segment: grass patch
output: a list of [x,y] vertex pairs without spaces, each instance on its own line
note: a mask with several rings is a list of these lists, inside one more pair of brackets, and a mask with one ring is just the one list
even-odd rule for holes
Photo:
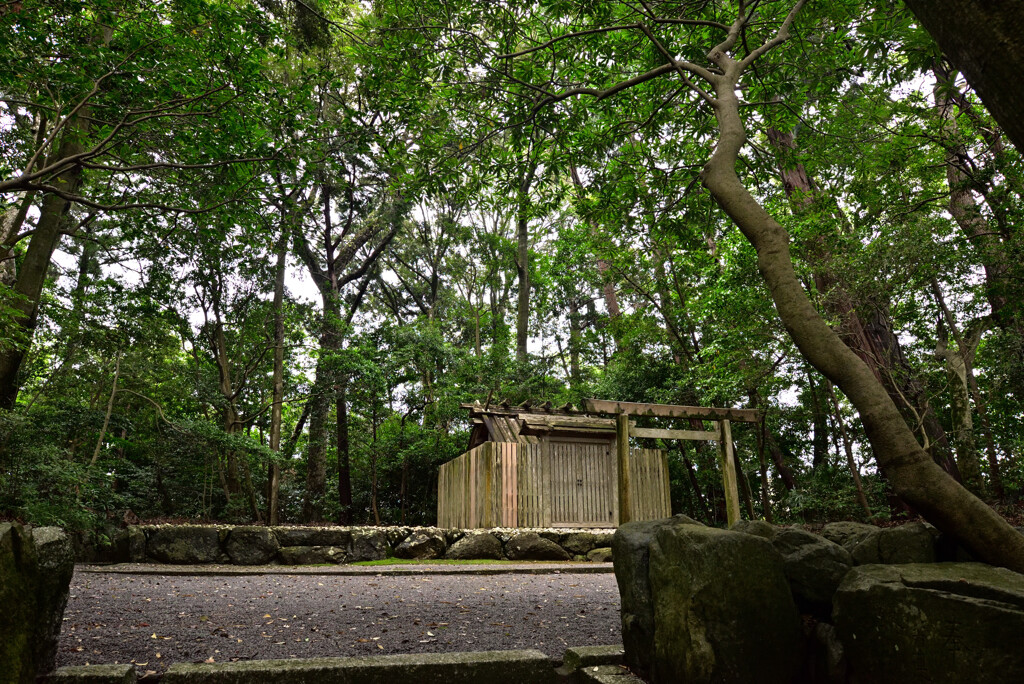
[[439,559],[423,560],[391,558],[386,559],[354,562],[349,565],[358,566],[369,566],[402,565],[412,564],[419,565],[474,565],[497,564],[506,564],[513,563],[513,561],[488,559],[457,560],[453,559]]

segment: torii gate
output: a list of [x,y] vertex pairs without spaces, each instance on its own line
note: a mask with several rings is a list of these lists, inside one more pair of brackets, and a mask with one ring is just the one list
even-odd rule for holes
[[[616,415],[618,487],[620,525],[630,521],[630,470],[629,437],[692,440],[708,440],[718,442],[718,453],[722,474],[726,504],[727,522],[730,527],[740,519],[740,507],[731,430],[731,422],[759,423],[761,419],[761,412],[755,409],[734,409],[655,404],[586,399],[585,404],[588,413]],[[649,416],[708,420],[716,422],[715,430],[682,430],[630,427],[629,416]]]

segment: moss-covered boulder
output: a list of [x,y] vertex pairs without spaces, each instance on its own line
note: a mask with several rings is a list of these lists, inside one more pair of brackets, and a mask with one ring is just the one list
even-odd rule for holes
[[69,585],[73,574],[74,560],[72,544],[68,535],[60,527],[40,527],[31,531],[37,559],[35,585],[36,604],[34,617],[36,630],[34,640],[34,658],[38,672],[47,672],[55,668],[57,649],[64,613],[69,595]]
[[466,560],[479,559],[503,559],[502,544],[496,537],[488,532],[472,532],[467,534],[452,545],[446,552],[446,557],[450,559]]
[[677,516],[671,519],[628,523],[618,528],[613,537],[611,546],[615,574],[620,596],[621,625],[626,664],[634,671],[642,675],[648,674],[653,657],[655,628],[653,602],[649,576],[649,563],[650,547],[655,533],[659,528],[668,524],[679,524],[702,525],[696,521],[685,516]]
[[932,527],[920,522],[911,522],[898,527],[877,529],[860,540],[849,552],[855,565],[880,564],[932,563],[936,561],[936,543],[937,531]]
[[826,524],[821,531],[822,536],[831,541],[840,545],[850,551],[865,538],[879,530],[877,526],[850,521],[840,521]]
[[831,611],[833,595],[853,564],[849,552],[841,546],[813,533],[796,528],[780,529],[770,541],[783,558],[785,574],[798,607],[804,612],[827,618]]
[[978,563],[942,563],[934,564],[867,565],[854,568],[847,575],[834,597],[834,617],[837,631],[844,648],[851,684],[922,684],[936,682],[951,684],[1010,684],[1024,681],[1024,575]]
[[589,532],[570,532],[562,535],[559,541],[560,546],[566,550],[570,555],[577,556],[577,555],[584,556],[590,551],[600,545],[597,534]]
[[218,562],[221,556],[220,539],[219,531],[216,527],[185,525],[170,526],[153,528],[148,536],[147,547],[147,554],[157,561],[175,564],[197,564]]
[[535,560],[564,561],[571,560],[571,556],[558,544],[541,536],[535,532],[523,532],[512,537],[505,546],[505,555],[511,560]]
[[415,530],[393,550],[396,558],[415,560],[424,560],[435,559],[443,557],[447,549],[447,544],[444,531],[432,528]]
[[280,547],[278,540],[272,530],[266,527],[250,526],[232,528],[228,536],[225,545],[225,549],[233,564],[240,565],[263,565],[273,561]]
[[654,682],[791,682],[801,663],[801,622],[783,570],[783,559],[768,540],[752,535],[704,527],[688,519],[673,519],[628,524],[620,528],[613,543],[614,563],[622,602],[623,638],[627,663]]
[[54,668],[62,617],[68,597],[68,587],[73,571],[74,556],[70,538],[59,528],[38,528],[34,530],[10,523],[0,523],[0,682],[34,682],[36,674],[44,674]]
[[0,612],[0,673],[11,682],[33,682],[35,678],[35,664],[32,657],[33,633],[33,623],[35,619],[34,590],[34,577],[37,560],[30,533],[19,524],[0,523],[0,604],[3,608]]
[[348,562],[355,562],[379,560],[386,558],[390,548],[387,536],[383,530],[368,528],[352,530],[351,543]]

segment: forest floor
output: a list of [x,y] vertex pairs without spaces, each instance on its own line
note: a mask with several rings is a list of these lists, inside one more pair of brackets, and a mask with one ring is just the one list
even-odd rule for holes
[[75,572],[59,645],[58,666],[109,663],[134,663],[139,677],[159,675],[175,662],[229,662],[238,660],[518,649],[534,648],[558,659],[567,647],[620,643],[619,598],[614,576],[610,573],[380,576],[303,575],[181,576]]

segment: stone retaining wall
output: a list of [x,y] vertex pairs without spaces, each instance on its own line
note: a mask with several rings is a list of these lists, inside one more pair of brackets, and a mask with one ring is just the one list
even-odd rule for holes
[[[614,530],[516,529],[464,530],[406,527],[335,527],[191,525],[128,526],[113,542],[103,560],[111,562],[149,562],[179,564],[290,565],[338,564],[378,560],[390,557],[417,560],[442,559],[472,559],[606,562],[611,560],[610,546]],[[78,560],[89,562],[97,559],[80,553]]]

